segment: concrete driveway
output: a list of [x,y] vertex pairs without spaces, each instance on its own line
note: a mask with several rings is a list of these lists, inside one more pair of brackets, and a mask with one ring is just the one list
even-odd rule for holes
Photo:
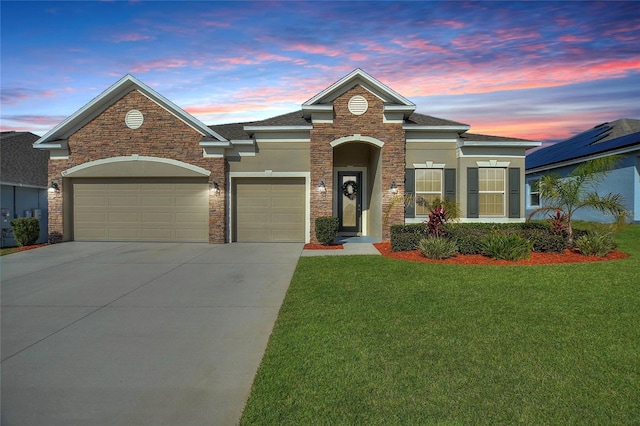
[[163,243],[91,243],[69,242],[1,257],[1,420],[4,425],[229,425],[237,423],[302,249],[302,244],[235,244],[219,245]]

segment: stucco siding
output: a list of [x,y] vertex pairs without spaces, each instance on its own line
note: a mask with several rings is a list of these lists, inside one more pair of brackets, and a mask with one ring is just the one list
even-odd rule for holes
[[265,143],[257,142],[256,156],[244,156],[233,159],[229,158],[229,170],[232,172],[263,172],[266,170],[271,170],[275,172],[287,172],[291,171],[308,172],[310,165],[310,154],[309,143],[301,142],[271,142]]

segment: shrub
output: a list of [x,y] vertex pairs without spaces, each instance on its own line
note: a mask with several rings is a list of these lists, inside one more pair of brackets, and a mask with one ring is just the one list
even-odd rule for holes
[[39,237],[40,229],[39,220],[35,218],[17,218],[10,221],[10,223],[13,229],[14,238],[19,246],[26,246],[35,244]]
[[566,246],[566,241],[565,236],[553,234],[551,230],[547,227],[544,229],[523,229],[520,235],[532,242],[532,250],[535,252],[546,252],[563,253]]
[[327,245],[333,243],[336,237],[339,226],[339,217],[317,217],[315,223],[315,232],[316,238],[320,244]]
[[458,251],[457,247],[454,241],[445,238],[429,236],[428,238],[420,240],[418,247],[421,253],[426,257],[430,259],[446,259],[455,255]]
[[493,232],[484,237],[482,244],[484,254],[496,259],[515,261],[529,258],[532,247],[532,243],[527,239],[522,237],[515,233]]
[[548,215],[550,219],[549,219],[551,227],[553,233],[557,235],[565,235],[567,228],[567,215],[560,210],[556,210],[555,215]]
[[482,254],[483,252],[482,242],[484,237],[487,235],[487,232],[475,230],[464,233],[458,233],[455,235],[449,235],[449,238],[456,243],[459,253],[467,255],[472,254]]
[[430,211],[429,218],[427,224],[429,231],[430,236],[437,237],[442,237],[446,235],[445,229],[445,225],[447,221],[448,217],[448,212],[443,206],[439,205]]
[[603,257],[616,248],[616,246],[611,233],[604,233],[596,231],[579,237],[575,241],[575,245],[579,252],[585,255],[594,255]]
[[418,245],[420,240],[428,236],[429,232],[427,226],[423,224],[408,224],[404,225],[393,225],[390,230],[391,238],[391,247],[392,251],[409,251],[418,249]]

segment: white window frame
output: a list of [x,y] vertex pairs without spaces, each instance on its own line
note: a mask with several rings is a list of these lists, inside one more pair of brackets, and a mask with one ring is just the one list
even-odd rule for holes
[[[506,217],[506,184],[507,186],[506,177],[506,168],[488,167],[480,167],[478,173],[478,189],[479,201],[482,194],[502,194],[502,214],[484,214],[480,211],[482,203],[479,202],[479,217]],[[503,186],[501,191],[495,190],[490,191],[486,190],[481,190],[481,176],[482,170],[502,170],[502,178]]]
[[[442,201],[444,198],[443,194],[444,190],[444,177],[443,168],[434,168],[423,167],[415,169],[414,183],[415,187],[415,195],[416,201],[420,194],[429,195],[437,195]],[[417,175],[418,171],[440,171],[440,191],[418,191],[418,179]],[[415,217],[424,217],[428,216],[428,213],[417,213],[417,205],[416,210]]]
[[[540,180],[541,179],[537,178],[529,181],[528,184],[529,193],[527,199],[529,208],[530,207],[539,207],[540,205],[540,197],[539,188]],[[538,197],[537,198],[537,202],[535,203],[532,202],[532,197],[534,196]],[[536,189],[534,192],[534,188]]]

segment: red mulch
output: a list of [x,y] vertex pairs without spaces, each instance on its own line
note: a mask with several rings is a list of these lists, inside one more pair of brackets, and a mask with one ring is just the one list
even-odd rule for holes
[[16,247],[12,247],[13,252],[18,252],[25,251],[42,247],[47,245],[49,244],[45,243],[43,244],[38,244],[27,246]]
[[324,245],[316,243],[309,243],[304,245],[304,250],[326,250],[339,249],[343,249],[343,245],[341,244],[334,244]]
[[479,255],[461,255],[459,254],[452,258],[441,260],[428,259],[421,254],[419,250],[399,252],[391,252],[391,243],[387,242],[373,244],[380,253],[388,258],[421,262],[448,264],[477,265],[526,265],[555,264],[589,262],[602,261],[621,259],[628,258],[628,254],[616,250],[608,254],[604,257],[592,256],[585,256],[574,251],[567,250],[563,253],[540,253],[532,252],[530,259],[517,261],[495,260],[485,256]]

